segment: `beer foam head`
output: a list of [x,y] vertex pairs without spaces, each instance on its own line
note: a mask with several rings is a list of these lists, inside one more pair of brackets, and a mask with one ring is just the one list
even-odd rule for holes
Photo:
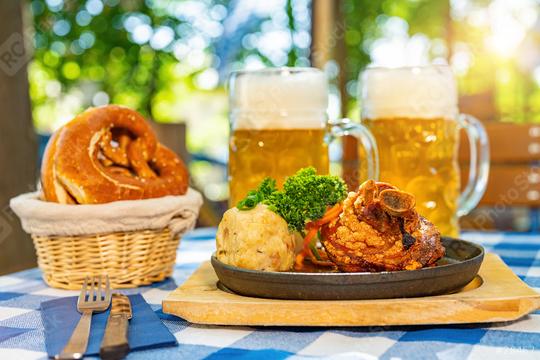
[[404,117],[424,118],[453,117],[457,115],[458,109],[458,100],[456,83],[452,72],[449,67],[436,65],[432,66],[395,68],[369,68],[361,75],[359,94],[362,104],[362,118],[381,118]]
[[287,129],[320,128],[325,126],[326,120],[326,112],[328,104],[328,92],[326,75],[320,70],[313,68],[271,68],[255,71],[242,71],[233,73],[230,80],[229,101],[233,129]]

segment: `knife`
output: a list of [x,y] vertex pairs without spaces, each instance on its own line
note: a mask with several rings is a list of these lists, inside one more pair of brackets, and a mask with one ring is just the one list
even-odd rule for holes
[[112,303],[110,315],[109,315],[104,335],[100,349],[100,356],[102,359],[109,360],[123,359],[129,353],[128,334],[129,319],[132,317],[132,313],[130,301],[128,297],[122,294],[114,293],[112,296]]

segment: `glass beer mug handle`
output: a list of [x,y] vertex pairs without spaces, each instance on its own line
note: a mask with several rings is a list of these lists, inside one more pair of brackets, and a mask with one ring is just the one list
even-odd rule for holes
[[482,197],[486,189],[489,172],[489,141],[484,127],[480,121],[471,115],[464,114],[460,114],[457,119],[460,125],[466,132],[470,146],[470,166],[468,182],[459,199],[458,217],[468,214],[478,203]]
[[379,162],[378,151],[375,139],[369,130],[364,125],[353,123],[350,119],[344,118],[336,121],[332,121],[329,123],[330,127],[330,134],[332,139],[348,135],[356,137],[365,149],[366,153],[367,175],[368,179],[378,180],[379,176]]

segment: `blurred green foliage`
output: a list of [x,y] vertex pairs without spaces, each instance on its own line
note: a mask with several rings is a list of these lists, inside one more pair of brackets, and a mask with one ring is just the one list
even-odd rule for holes
[[[296,46],[293,41],[299,26],[295,18],[299,10],[292,0],[283,1],[281,12],[256,7],[245,2],[218,0],[189,1],[155,0],[31,0],[30,5],[34,28],[34,59],[30,66],[31,95],[36,126],[39,132],[49,132],[86,107],[110,102],[129,106],[156,120],[169,122],[182,121],[194,97],[203,92],[225,96],[221,88],[229,70],[240,67],[246,59],[255,59],[263,65],[297,65],[300,58],[306,66],[309,41],[303,46]],[[285,63],[281,63],[255,44],[260,36],[274,29],[278,14],[288,33],[290,43],[285,50]],[[303,5],[307,12],[307,0]]]
[[[172,11],[165,11],[171,2],[147,1],[122,1],[114,0],[98,1],[65,1],[35,0],[31,3],[35,33],[35,59],[31,66],[31,92],[38,129],[50,130],[58,125],[51,122],[51,117],[62,113],[61,109],[54,109],[59,105],[66,106],[69,113],[77,112],[90,105],[98,105],[109,102],[127,105],[140,111],[145,115],[167,121],[174,121],[172,114],[162,111],[160,115],[153,112],[156,96],[162,100],[162,105],[175,96],[168,91],[168,85],[174,81],[180,93],[193,90],[193,79],[211,60],[201,55],[201,61],[193,66],[186,63],[182,69],[175,69],[174,64],[179,63],[173,51],[181,44],[175,42],[182,34],[193,30],[192,24],[181,17],[171,16]],[[60,94],[70,94],[71,90],[76,90],[75,104],[57,101]],[[161,39],[152,42],[151,34],[162,33]],[[214,7],[223,8],[220,1],[214,1]],[[203,9],[212,12],[213,7]],[[68,119],[59,119],[62,123]],[[51,94],[56,89],[60,90]]]

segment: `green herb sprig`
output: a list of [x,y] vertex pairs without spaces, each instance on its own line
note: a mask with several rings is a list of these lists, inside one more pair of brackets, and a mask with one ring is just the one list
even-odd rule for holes
[[264,179],[256,190],[251,190],[245,198],[237,204],[237,208],[241,210],[247,210],[252,209],[260,203],[268,205],[269,209],[275,212],[285,219],[290,229],[294,231],[303,232],[306,222],[310,221],[314,221],[322,218],[328,207],[340,202],[344,200],[347,195],[347,189],[343,180],[336,176],[326,175],[317,175],[316,170],[312,167],[308,167],[300,170],[294,175],[287,178],[281,191],[276,188],[276,183],[274,179],[268,178]]
[[252,209],[262,202],[269,198],[273,193],[277,192],[276,181],[273,179],[268,177],[264,179],[256,190],[250,190],[245,198],[239,202],[236,207],[240,210],[248,210]]

